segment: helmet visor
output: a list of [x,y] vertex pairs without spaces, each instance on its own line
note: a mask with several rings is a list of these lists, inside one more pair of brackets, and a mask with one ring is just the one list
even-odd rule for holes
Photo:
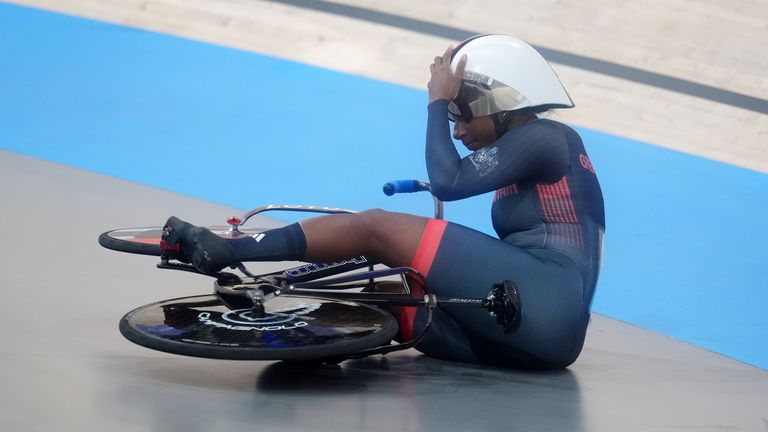
[[503,111],[513,110],[525,105],[527,101],[525,97],[516,90],[492,78],[476,73],[466,72],[457,97],[448,104],[448,112],[449,120],[454,121],[458,118],[465,122],[469,122],[475,117],[491,115]]

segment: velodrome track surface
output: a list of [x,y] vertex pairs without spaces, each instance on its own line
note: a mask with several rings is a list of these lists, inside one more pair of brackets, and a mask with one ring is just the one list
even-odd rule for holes
[[0,214],[0,233],[6,246],[0,268],[5,296],[0,308],[2,336],[0,379],[4,388],[0,413],[0,431],[167,431],[171,430],[220,431],[246,428],[273,431],[401,431],[469,430],[504,431],[512,429],[585,431],[764,430],[766,419],[768,372],[596,314],[581,359],[565,372],[537,374],[458,364],[426,358],[411,350],[398,354],[345,362],[339,367],[298,368],[277,362],[242,362],[188,358],[152,351],[126,342],[117,331],[118,320],[127,310],[156,300],[211,292],[210,279],[155,269],[153,257],[125,255],[99,248],[95,240],[104,227],[150,225],[167,214],[182,211],[196,219],[217,221],[235,209],[0,150],[0,198],[6,207]]
[[[423,134],[423,92],[163,36],[0,4],[0,19],[5,19],[0,47],[14,62],[3,64],[10,79],[3,81],[1,148],[134,181],[130,183],[6,152],[1,152],[5,239],[15,250],[3,264],[3,287],[27,286],[31,274],[42,278],[31,285],[57,286],[33,311],[46,319],[21,325],[32,301],[43,294],[36,287],[4,304],[2,325],[10,343],[2,350],[9,387],[27,386],[5,405],[8,430],[39,430],[55,424],[70,430],[100,427],[132,429],[196,427],[206,430],[267,420],[271,430],[381,429],[395,416],[407,430],[466,429],[479,421],[489,429],[501,429],[516,417],[532,429],[632,430],[722,427],[756,431],[765,425],[766,372],[600,316],[594,320],[585,354],[568,373],[540,376],[446,364],[420,357],[415,353],[347,364],[341,369],[291,370],[283,366],[180,359],[144,350],[122,341],[115,329],[116,320],[128,309],[158,299],[209,291],[205,281],[156,271],[146,258],[122,256],[96,249],[95,236],[106,228],[157,224],[173,213],[198,221],[217,221],[234,210],[157,189],[164,189],[243,209],[268,202],[287,201],[362,208],[376,206],[423,212],[430,206],[418,198],[386,199],[376,194],[383,180],[424,175],[418,156]],[[760,306],[765,298],[765,253],[753,239],[765,237],[766,175],[677,153],[583,128],[609,201],[609,236],[605,270],[595,305],[596,310],[765,367],[767,328]],[[487,218],[482,204],[449,208],[449,216],[470,224]],[[33,404],[44,386],[51,390],[47,405],[58,403],[54,411],[32,418]],[[711,227],[742,226],[752,234],[735,236]],[[219,415],[213,420],[197,413],[212,402]],[[23,224],[46,242],[25,242]],[[352,115],[343,126],[325,112]],[[167,150],[178,157],[172,164],[155,156]],[[370,129],[390,132],[372,134],[361,144],[358,137]],[[641,211],[633,203],[655,201],[655,205]],[[91,293],[110,286],[106,300]],[[62,396],[75,385],[78,389],[74,399]],[[198,175],[212,164],[217,167],[210,175]],[[129,417],[129,408],[139,409],[143,415]],[[396,121],[392,106],[408,121]],[[284,410],[262,410],[277,402]],[[343,410],[344,418],[323,414]],[[304,104],[310,91],[321,91]]]

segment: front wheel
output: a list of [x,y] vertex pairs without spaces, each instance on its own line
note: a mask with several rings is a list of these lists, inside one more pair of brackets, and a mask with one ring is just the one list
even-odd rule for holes
[[[145,227],[141,228],[128,228],[111,230],[103,233],[99,236],[98,241],[101,246],[115,251],[146,255],[161,256],[161,251],[160,243],[163,232],[163,227]],[[211,226],[206,228],[215,234],[225,238],[235,238],[252,235],[268,230],[265,228],[241,228],[233,234],[230,227],[226,226]]]

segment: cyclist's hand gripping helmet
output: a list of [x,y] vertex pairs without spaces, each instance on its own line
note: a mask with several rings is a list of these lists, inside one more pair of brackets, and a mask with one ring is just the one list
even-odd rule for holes
[[[541,112],[554,108],[574,108],[573,102],[550,65],[535,49],[525,42],[510,36],[502,35],[480,35],[461,42],[453,51],[451,66],[454,73],[462,56],[467,54],[467,61],[459,94],[448,106],[450,120],[460,119],[468,123],[474,117],[491,115],[530,107],[533,112]],[[494,116],[494,121],[499,131],[499,116]]]

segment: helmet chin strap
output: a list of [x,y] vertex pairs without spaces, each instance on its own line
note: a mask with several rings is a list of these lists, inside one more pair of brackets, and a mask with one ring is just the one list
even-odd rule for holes
[[513,117],[509,111],[504,111],[493,114],[491,117],[495,126],[496,138],[497,139],[501,138],[508,130],[513,118]]

